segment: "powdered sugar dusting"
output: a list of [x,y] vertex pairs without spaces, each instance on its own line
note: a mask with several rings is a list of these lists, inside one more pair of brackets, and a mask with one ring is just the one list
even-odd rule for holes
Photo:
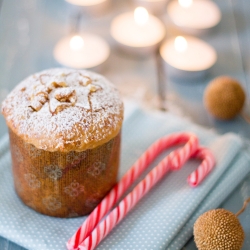
[[10,128],[27,142],[32,144],[38,148],[50,151],[81,151],[98,146],[108,141],[117,135],[121,127],[123,116],[123,106],[118,92],[113,85],[103,77],[93,72],[83,70],[63,69],[52,69],[43,71],[29,77],[19,84],[8,96],[2,105],[2,111]]

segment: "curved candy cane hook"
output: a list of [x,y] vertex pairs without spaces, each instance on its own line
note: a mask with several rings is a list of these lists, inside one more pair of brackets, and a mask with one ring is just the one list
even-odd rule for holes
[[[189,175],[187,179],[188,182],[191,187],[195,187],[198,186],[209,173],[213,168],[215,164],[215,160],[214,156],[210,150],[204,147],[199,147],[196,151],[192,156],[192,157],[201,159],[202,161],[201,163],[196,170]],[[174,151],[169,155],[171,158],[171,170],[180,170],[180,168],[184,165],[180,163],[184,161],[182,160],[185,156],[185,145],[182,149],[178,149]]]
[[[156,142],[145,152],[125,175],[121,180],[102,201],[90,215],[83,224],[68,242],[67,246],[69,250],[82,249],[94,249],[100,242],[112,229],[149,190],[172,168],[175,167],[179,168],[197,151],[198,145],[198,140],[195,135],[188,133],[177,133],[161,138]],[[174,151],[160,162],[157,167],[156,167],[135,187],[131,193],[127,195],[113,211],[98,225],[98,224],[103,218],[118,201],[121,197],[131,185],[160,153],[169,147],[183,142],[187,143],[180,149]]]
[[215,164],[215,160],[214,156],[210,150],[206,148],[202,147],[199,147],[195,154],[191,157],[202,159],[202,161],[198,168],[193,172],[189,175],[187,180],[190,186],[195,187],[200,184],[203,180],[209,173],[213,168]]

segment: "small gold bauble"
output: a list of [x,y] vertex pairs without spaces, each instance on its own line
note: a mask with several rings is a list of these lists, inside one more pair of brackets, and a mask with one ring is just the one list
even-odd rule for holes
[[245,100],[245,93],[242,87],[238,81],[230,77],[226,76],[221,76],[211,81],[205,90],[204,97],[204,104],[207,110],[215,117],[222,120],[228,120],[233,118],[240,113],[243,107]]
[[229,211],[224,209],[215,209],[207,212],[200,216],[196,221],[194,225],[194,238],[196,245],[199,250],[213,250],[217,249],[222,250],[240,250],[242,247],[244,239],[244,232],[242,227],[236,215]]

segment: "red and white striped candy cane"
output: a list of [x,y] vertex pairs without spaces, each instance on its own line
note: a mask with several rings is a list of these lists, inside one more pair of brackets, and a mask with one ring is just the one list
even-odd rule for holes
[[203,180],[209,173],[213,168],[215,164],[215,160],[214,156],[210,150],[206,148],[202,147],[199,147],[195,154],[194,153],[193,157],[201,159],[203,159],[202,163],[199,166],[194,172],[190,174],[188,178],[188,182],[190,186],[195,187],[200,184]]
[[168,148],[172,146],[177,145],[181,143],[186,143],[184,147],[178,150],[178,154],[182,154],[182,157],[175,157],[174,153],[171,154],[171,158],[176,159],[174,166],[183,165],[198,148],[198,139],[194,134],[182,132],[163,137],[150,146],[150,147],[136,162],[124,176],[119,182],[93,211],[88,217],[83,224],[77,231],[69,240],[67,243],[68,250],[77,250],[80,243],[88,236],[101,220],[114,205],[118,202],[121,197],[131,185],[141,174],[150,164],[158,155]]
[[170,169],[170,156],[166,156],[160,163],[157,167],[153,168],[147,176],[122,200],[117,207],[115,207],[105,219],[99,224],[97,226],[89,236],[80,244],[78,249],[85,250],[91,250],[95,248],[107,235],[126,215],[138,202]]
[[[151,170],[146,176],[125,198],[121,201],[117,207],[113,209],[107,217],[101,222],[97,226],[89,236],[79,245],[78,249],[85,250],[91,250],[95,248],[108,234],[126,215],[139,201],[159,180],[166,175],[166,173],[170,170],[172,165],[171,161],[175,155],[165,157],[153,170]],[[193,186],[197,186],[205,177],[210,170],[211,170],[215,163],[213,156],[210,151],[204,148],[202,148],[197,150],[195,156],[203,159],[197,170],[192,173],[188,178],[188,182]],[[178,150],[175,154],[180,154],[182,150]],[[182,158],[182,156],[175,156],[178,158]]]

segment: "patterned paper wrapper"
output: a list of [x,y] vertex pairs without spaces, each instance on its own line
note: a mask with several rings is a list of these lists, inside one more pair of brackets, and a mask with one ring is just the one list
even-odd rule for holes
[[108,142],[96,148],[80,152],[71,151],[67,153],[55,152],[50,152],[38,149],[34,146],[26,143],[18,136],[9,129],[12,160],[12,169],[14,180],[15,189],[18,195],[26,205],[43,214],[59,217],[74,217],[86,215],[92,211],[115,184],[116,183],[119,164],[120,152],[120,133]]

